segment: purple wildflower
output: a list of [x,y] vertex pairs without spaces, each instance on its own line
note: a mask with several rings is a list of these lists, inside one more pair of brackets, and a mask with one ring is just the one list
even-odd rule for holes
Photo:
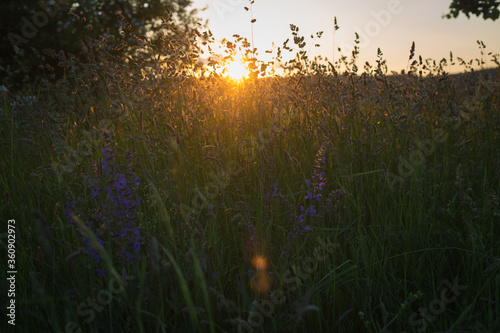
[[99,194],[99,188],[93,188],[91,191],[92,195],[92,199],[95,199]]
[[72,226],[74,222],[72,216],[71,216],[74,210],[75,206],[74,200],[70,202],[66,202],[65,207],[65,214],[68,221],[68,226],[70,227]]
[[[113,252],[118,254],[118,260],[123,263],[128,261],[141,259],[138,255],[142,241],[140,234],[140,227],[136,225],[136,213],[141,200],[138,196],[136,188],[140,185],[139,177],[135,175],[133,169],[132,156],[130,150],[126,154],[128,165],[128,173],[122,173],[115,161],[114,145],[106,132],[105,134],[106,144],[102,150],[104,157],[101,163],[104,174],[99,174],[97,164],[94,165],[94,176],[89,182],[91,194],[98,208],[89,213],[81,212],[82,220],[86,222],[89,229],[96,235],[100,235],[109,240],[111,248],[117,249]],[[92,247],[88,239],[82,233],[82,243],[86,245],[87,250],[94,258],[96,263],[101,262],[98,254]],[[66,215],[69,227],[74,224],[70,214],[75,210],[75,205],[72,201],[66,203]],[[104,242],[98,237],[100,244],[104,247]],[[106,228],[96,228],[105,224]],[[102,274],[102,269],[97,274]]]
[[313,204],[309,209],[309,215],[312,217],[314,217],[316,213],[315,207]]
[[[313,230],[311,225],[304,225],[304,221],[314,218],[322,217],[318,213],[316,206],[322,207],[323,194],[321,193],[326,185],[326,181],[325,174],[323,170],[326,163],[326,148],[329,143],[327,139],[321,147],[317,155],[316,162],[313,166],[313,173],[310,179],[305,179],[306,190],[305,193],[305,205],[300,205],[300,214],[298,215],[290,214],[294,217],[295,223],[295,227],[292,232],[289,233],[289,242],[291,242],[294,235],[298,234],[300,235],[306,232],[312,232]],[[313,202],[317,202],[317,204],[313,204]]]

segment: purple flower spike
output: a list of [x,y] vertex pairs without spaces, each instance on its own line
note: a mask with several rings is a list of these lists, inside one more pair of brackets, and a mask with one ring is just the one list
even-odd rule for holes
[[309,212],[310,216],[314,217],[316,213],[315,207],[316,206],[312,205],[309,210]]
[[74,221],[73,220],[71,214],[73,213],[75,205],[74,201],[70,201],[72,202],[66,202],[65,206],[66,206],[65,210],[65,214],[67,218],[68,222],[68,227],[70,227],[72,226]]
[[317,218],[321,218],[316,209],[316,205],[312,205],[313,201],[318,202],[318,207],[325,207],[326,205],[322,204],[323,198],[323,194],[321,193],[326,185],[326,179],[324,171],[323,172],[326,162],[326,151],[330,141],[327,139],[320,148],[316,156],[311,179],[305,179],[306,186],[307,190],[305,192],[305,205],[300,207],[300,215],[291,214],[291,220],[295,221],[295,226],[288,235],[289,243],[292,243],[294,236],[301,235],[305,232],[313,232],[313,227],[308,224],[303,226],[305,220],[312,221]]
[[[136,218],[138,207],[141,201],[136,188],[140,183],[139,177],[134,174],[132,154],[129,150],[126,154],[128,161],[126,173],[121,171],[115,160],[114,144],[108,134],[104,133],[106,145],[102,150],[103,156],[101,163],[103,172],[99,173],[98,165],[94,162],[94,177],[90,180],[89,185],[94,207],[87,211],[83,208],[76,209],[81,219],[86,222],[87,226],[98,238],[99,243],[104,247],[111,247],[116,256],[112,261],[124,263],[128,261],[141,259],[140,248],[143,240],[140,234],[140,228],[137,224]],[[81,241],[87,250],[94,258],[96,263],[102,262],[99,255],[79,228],[75,226],[76,230],[82,236]],[[66,202],[66,216],[69,226],[74,225],[71,214],[75,212],[75,205],[74,201]],[[97,273],[101,276],[106,272],[98,268]],[[102,239],[108,240],[105,245]]]

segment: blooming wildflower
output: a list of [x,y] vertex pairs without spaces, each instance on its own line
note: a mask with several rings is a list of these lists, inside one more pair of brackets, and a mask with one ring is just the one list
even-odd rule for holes
[[[142,241],[140,234],[140,227],[136,225],[136,211],[142,199],[137,195],[136,187],[140,185],[139,177],[134,174],[130,149],[127,153],[127,158],[129,162],[127,174],[122,173],[115,163],[115,154],[113,150],[113,144],[108,134],[105,133],[106,145],[102,150],[104,157],[101,162],[104,175],[99,175],[96,163],[94,167],[94,176],[89,183],[92,196],[98,207],[89,212],[78,211],[90,230],[95,234],[100,244],[104,247],[104,242],[97,236],[106,233],[110,236],[102,239],[108,239],[112,248],[116,248],[117,258],[123,263],[128,261],[141,259],[138,255]],[[87,250],[94,258],[96,263],[100,262],[99,254],[95,251],[86,237],[82,233],[82,243],[86,245]],[[72,201],[66,203],[66,215],[69,227],[74,224],[70,214],[75,210],[75,205]],[[96,230],[93,221],[98,225],[106,225],[105,229]],[[98,275],[103,274],[103,270],[99,270]],[[77,229],[81,234],[81,229]]]
[[70,201],[72,202],[66,202],[65,205],[65,214],[68,221],[68,226],[70,227],[72,226],[74,222],[71,215],[75,207],[75,205],[74,201]]
[[92,195],[92,199],[95,199],[99,194],[99,188],[96,187],[91,190]]
[[[307,189],[305,192],[305,207],[300,205],[300,214],[296,215],[292,213],[291,215],[295,221],[295,228],[288,234],[289,240],[290,243],[295,232],[297,234],[302,234],[305,232],[312,232],[313,230],[310,225],[303,225],[307,217],[314,218],[320,217],[316,208],[316,206],[311,203],[316,202],[320,203],[323,199],[323,194],[321,193],[326,185],[326,179],[323,170],[326,159],[325,155],[326,147],[329,143],[328,139],[321,147],[317,155],[316,163],[313,167],[313,173],[310,179],[305,179],[305,184]],[[325,206],[320,204],[319,204],[319,207]]]
[[313,204],[309,209],[309,215],[313,217],[314,217],[316,213],[315,207]]

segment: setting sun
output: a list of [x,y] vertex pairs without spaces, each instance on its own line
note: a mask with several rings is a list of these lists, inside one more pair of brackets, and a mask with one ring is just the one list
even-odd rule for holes
[[232,61],[226,66],[225,73],[228,77],[234,80],[239,81],[240,81],[247,77],[248,73],[248,70],[245,65],[241,59],[235,59]]

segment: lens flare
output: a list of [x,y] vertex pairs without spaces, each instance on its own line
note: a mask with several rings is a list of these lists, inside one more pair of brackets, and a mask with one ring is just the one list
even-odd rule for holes
[[271,281],[266,271],[260,271],[252,278],[251,282],[251,286],[254,291],[260,294],[263,294],[270,290],[271,286]]
[[265,293],[270,290],[271,286],[271,281],[268,274],[266,270],[268,266],[268,259],[259,255],[252,258],[251,262],[253,267],[257,270],[257,274],[253,276],[251,282],[251,286],[253,290],[261,294]]
[[257,270],[265,270],[268,266],[268,261],[265,257],[258,255],[259,256],[255,256],[252,260],[252,266]]

